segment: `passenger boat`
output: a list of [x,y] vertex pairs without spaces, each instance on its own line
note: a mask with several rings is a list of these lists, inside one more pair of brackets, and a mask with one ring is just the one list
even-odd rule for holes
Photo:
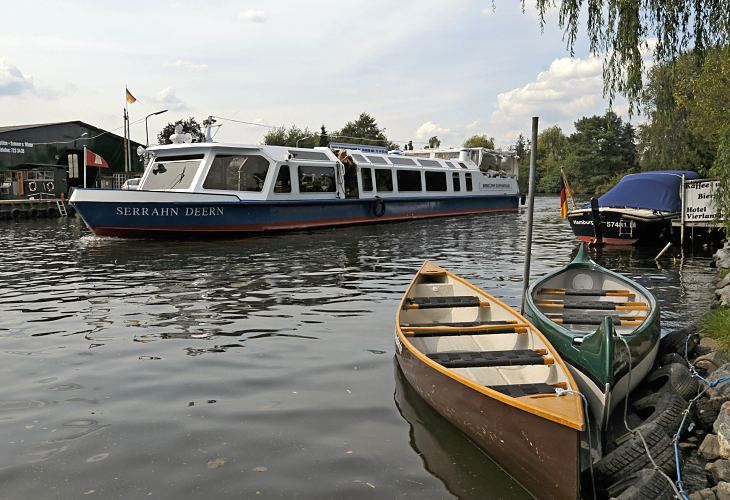
[[682,176],[689,180],[699,178],[694,171],[666,170],[637,173],[626,175],[610,190],[598,198],[598,217],[601,222],[597,232],[594,228],[594,220],[596,216],[589,206],[569,211],[567,216],[576,237],[583,242],[590,243],[597,239],[608,245],[660,245],[671,239],[671,221],[679,215],[682,206],[681,193]]
[[[659,308],[653,295],[638,283],[602,267],[591,260],[585,247],[582,243],[575,259],[565,267],[530,285],[525,302],[525,314],[542,332],[567,362],[583,393],[588,399],[597,424],[604,429],[613,408],[649,373],[656,356],[660,334],[660,319]],[[628,345],[631,357],[631,374],[629,387],[629,359],[624,339]]]
[[224,235],[413,219],[501,211],[515,211],[518,206],[518,190],[516,178],[492,178],[467,157],[454,160],[410,158],[401,155],[323,148],[308,149],[261,145],[246,146],[205,142],[201,143],[181,143],[151,147],[144,154],[150,158],[137,190],[74,190],[70,200],[88,227],[97,235],[128,237],[147,237],[201,235]]
[[405,377],[423,399],[482,448],[492,459],[537,498],[577,498],[579,494],[579,438],[584,425],[582,400],[573,393],[557,394],[563,390],[576,391],[577,385],[559,354],[538,330],[506,305],[462,279],[427,261],[415,276],[401,301],[396,318],[396,357]]

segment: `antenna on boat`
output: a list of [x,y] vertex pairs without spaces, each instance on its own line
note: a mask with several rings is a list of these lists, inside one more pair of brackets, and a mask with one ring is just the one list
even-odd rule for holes
[[525,300],[529,284],[531,253],[534,206],[537,149],[538,133],[538,125],[539,117],[532,117],[532,131],[528,193],[528,210],[527,233],[525,256],[525,263],[523,275],[523,285],[520,314],[524,314],[525,306]]

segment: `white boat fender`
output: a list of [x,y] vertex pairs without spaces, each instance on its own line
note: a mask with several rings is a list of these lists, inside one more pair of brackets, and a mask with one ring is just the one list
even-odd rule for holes
[[37,187],[36,183],[33,181],[32,181],[28,183],[28,187],[29,191],[34,192],[36,191]]

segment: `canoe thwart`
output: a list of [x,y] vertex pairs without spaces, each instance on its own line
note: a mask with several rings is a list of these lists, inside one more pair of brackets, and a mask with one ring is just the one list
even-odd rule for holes
[[527,333],[528,329],[528,324],[508,324],[504,325],[497,325],[485,326],[478,329],[472,329],[444,328],[433,327],[433,328],[415,330],[411,331],[404,327],[403,334],[407,337],[429,337],[452,336],[462,336],[467,335],[471,336],[478,335],[501,334],[514,333]]
[[549,394],[555,394],[556,388],[567,389],[567,384],[564,382],[559,382],[554,384],[542,383],[531,383],[504,385],[497,385],[485,386],[506,395],[515,398],[520,397]]
[[628,290],[613,290],[591,289],[558,288],[557,288],[541,288],[537,290],[537,294],[550,295],[582,296],[608,296],[631,297],[635,297],[635,295]]
[[426,356],[447,368],[492,367],[504,366],[533,365],[554,364],[554,359],[544,356],[548,352],[544,349],[521,349],[517,350],[491,351],[459,351],[430,353]]
[[425,297],[414,297],[406,299],[405,309],[424,309],[447,308],[472,307],[490,307],[489,301],[482,301],[478,296],[447,296]]
[[599,315],[591,315],[576,313],[567,313],[563,314],[553,313],[548,313],[547,317],[552,321],[559,324],[574,325],[601,325],[604,317],[611,317],[615,326],[638,326],[648,317],[644,316],[632,316],[610,315],[603,313]]
[[535,302],[537,306],[547,308],[578,309],[611,310],[649,310],[648,304],[641,302],[619,302],[619,303],[604,301],[573,301],[567,300],[563,301],[551,300],[539,300]]
[[497,321],[486,321],[464,322],[454,322],[422,323],[401,323],[401,328],[409,329],[430,328],[443,328],[447,327],[456,328],[470,328],[497,325],[509,325],[519,323],[515,320],[499,320]]

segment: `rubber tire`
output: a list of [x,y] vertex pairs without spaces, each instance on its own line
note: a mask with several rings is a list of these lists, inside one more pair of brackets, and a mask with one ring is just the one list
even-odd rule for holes
[[[637,471],[652,466],[641,439],[638,435],[634,435],[594,464],[594,472],[598,486],[604,488]],[[639,430],[644,438],[657,466],[669,474],[672,474],[675,466],[674,459],[674,453],[671,439],[663,427],[658,424],[650,423],[640,427]]]
[[693,377],[686,366],[680,363],[671,363],[653,371],[646,378],[642,385],[649,389],[653,393],[664,391],[673,392],[677,394],[688,401],[697,395],[699,387],[697,379]]
[[689,335],[690,339],[687,345],[687,354],[690,355],[695,351],[699,343],[699,338],[696,325],[690,325],[690,326],[672,331],[665,336],[661,338],[659,343],[658,358],[669,353],[677,353],[684,357],[685,351],[685,343]]
[[619,481],[608,487],[606,492],[608,497],[618,500],[655,500],[667,498],[671,498],[674,493],[672,487],[663,475],[653,469],[643,469]]
[[[655,423],[664,428],[668,435],[672,436],[676,433],[683,418],[688,404],[683,398],[676,394],[669,392],[659,392],[642,398],[632,404],[633,409],[638,413],[644,413],[648,410],[652,412],[644,419],[644,425],[650,423]],[[688,415],[685,421],[683,429],[685,432],[692,421],[692,416]]]
[[678,353],[669,353],[657,358],[654,365],[654,369],[656,369],[672,363],[679,363],[688,366],[688,363],[684,356]]
[[706,431],[712,432],[714,422],[719,415],[722,404],[725,400],[725,398],[721,398],[711,399],[703,397],[696,401],[695,406],[695,421],[698,427]]
[[385,214],[386,210],[386,205],[384,199],[380,197],[376,197],[374,202],[372,206],[372,211],[373,215],[377,218],[381,217]]
[[692,454],[681,468],[681,475],[684,490],[690,492],[698,491],[709,487],[712,482],[711,479],[711,474],[705,470],[706,461],[702,458],[696,455]]

